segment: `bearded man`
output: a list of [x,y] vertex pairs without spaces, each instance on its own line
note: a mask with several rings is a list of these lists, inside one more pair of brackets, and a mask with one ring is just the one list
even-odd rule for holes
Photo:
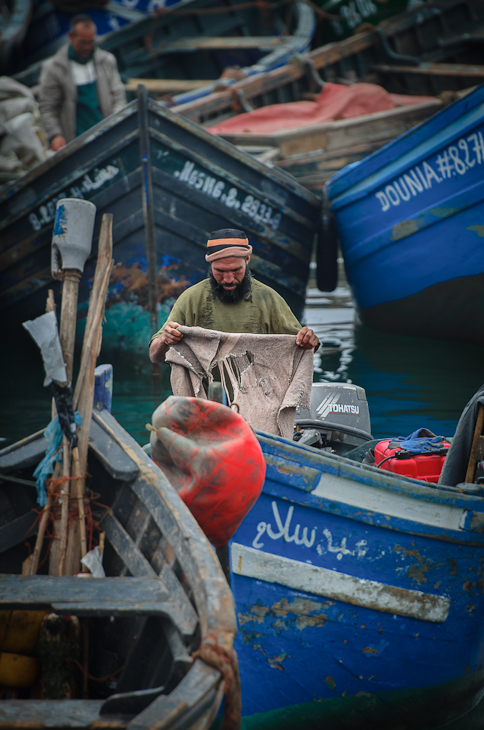
[[170,313],[167,322],[152,338],[149,351],[151,362],[163,363],[168,349],[182,339],[183,335],[177,330],[182,325],[233,333],[297,335],[296,344],[305,349],[318,348],[319,340],[311,329],[302,327],[282,297],[271,288],[253,279],[248,265],[252,249],[244,232],[232,229],[223,229],[211,233],[207,245],[206,261],[211,264],[208,278],[191,287],[181,294]]

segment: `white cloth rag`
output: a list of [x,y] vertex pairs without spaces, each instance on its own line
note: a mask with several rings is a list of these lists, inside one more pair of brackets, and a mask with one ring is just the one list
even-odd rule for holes
[[194,327],[180,326],[179,330],[183,335],[182,340],[167,351],[166,360],[172,366],[171,383],[174,395],[207,399],[203,379],[213,380],[212,370],[218,365],[229,404],[237,404],[239,412],[253,428],[292,439],[296,407],[309,409],[313,370],[313,349],[306,350],[296,345],[296,335],[282,335],[234,334]]

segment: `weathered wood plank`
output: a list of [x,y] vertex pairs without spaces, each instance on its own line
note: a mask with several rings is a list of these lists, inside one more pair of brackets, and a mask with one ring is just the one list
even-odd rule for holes
[[106,534],[106,538],[121,558],[129,571],[133,576],[156,577],[156,573],[150,564],[133,541],[127,532],[112,514],[107,514],[102,523],[103,528]]
[[352,55],[371,48],[374,43],[374,35],[370,32],[362,32],[339,43],[328,44],[311,52],[299,60],[281,67],[270,72],[258,74],[241,81],[231,86],[229,90],[215,93],[194,101],[179,105],[174,109],[177,113],[197,121],[203,116],[207,116],[231,107],[234,101],[234,92],[238,89],[242,90],[246,99],[252,98],[268,92],[290,83],[296,82],[306,74],[305,59],[313,63],[317,70],[333,64]]
[[28,531],[30,535],[35,535],[38,530],[34,526],[38,516],[35,512],[29,512],[6,524],[0,528],[0,552],[2,553],[23,542]]
[[[119,716],[101,718],[100,711],[104,700],[65,700],[61,702],[57,700],[31,700],[27,701],[13,700],[0,702],[0,722],[3,727],[16,728],[28,728],[32,730],[36,728],[90,728],[101,727],[105,730],[124,730],[131,718]],[[99,723],[100,719],[106,722]]]
[[[103,526],[106,532],[106,538],[121,558],[130,572],[134,575],[156,576],[155,571],[124,529],[113,515],[108,515],[103,522]],[[162,570],[162,581],[167,580],[166,586],[177,606],[177,609],[185,627],[186,635],[192,635],[198,622],[198,617],[186,594],[172,571],[167,564]]]
[[264,135],[250,134],[223,134],[223,138],[235,145],[252,144],[278,146],[283,157],[306,153],[315,150],[329,151],[347,147],[353,144],[368,144],[383,139],[392,139],[439,110],[443,104],[439,99],[428,102],[365,115],[360,117],[329,122]]
[[155,79],[131,78],[127,81],[126,88],[127,92],[136,92],[139,84],[143,84],[147,88],[148,92],[163,93],[185,92],[204,87],[216,80],[207,80],[165,79]]
[[96,455],[102,464],[113,478],[125,481],[131,481],[135,479],[138,474],[138,468],[134,462],[126,454],[120,445],[115,442],[111,438],[97,421],[93,419],[91,423],[89,438],[89,447]]
[[419,66],[393,65],[377,64],[372,66],[373,69],[386,74],[408,74],[428,76],[434,76],[474,78],[484,78],[484,65],[449,64],[443,63],[424,63]]
[[77,606],[84,614],[120,614],[134,612],[141,614],[163,615],[162,604],[170,601],[170,595],[162,580],[158,578],[153,579],[134,577],[125,578],[115,577],[108,577],[101,579],[87,578],[83,579],[73,576],[54,577],[50,576],[20,576],[3,573],[0,577],[0,605],[5,608],[11,608],[28,606],[34,609],[57,605],[64,612],[72,606]]
[[15,469],[22,469],[36,464],[45,454],[47,443],[43,436],[44,431],[41,430],[10,446],[3,449],[0,458],[0,470],[7,473]]
[[284,38],[283,36],[255,37],[250,36],[222,37],[216,37],[205,36],[196,38],[183,38],[166,44],[164,47],[157,51],[157,55],[163,54],[204,50],[243,50],[252,49],[269,50],[280,44]]
[[194,628],[186,619],[179,605],[170,595],[162,579],[108,577],[100,579],[71,577],[29,576],[7,575],[0,575],[0,607],[7,609],[31,609],[35,610],[50,607],[58,613],[88,616],[125,616],[131,614],[161,616],[171,620],[184,636],[191,636]]

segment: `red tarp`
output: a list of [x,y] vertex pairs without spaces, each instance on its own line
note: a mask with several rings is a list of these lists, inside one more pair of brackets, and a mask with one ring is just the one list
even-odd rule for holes
[[306,101],[269,105],[248,113],[240,114],[209,128],[208,131],[217,134],[238,134],[243,133],[264,134],[360,116],[393,109],[397,107],[416,104],[434,100],[434,97],[410,96],[389,93],[378,85],[366,83],[358,83],[348,86],[326,82],[316,101]]

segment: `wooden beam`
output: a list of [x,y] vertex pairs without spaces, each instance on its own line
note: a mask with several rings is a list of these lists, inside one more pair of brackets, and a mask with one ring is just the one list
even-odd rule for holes
[[[304,62],[295,61],[268,72],[257,74],[231,86],[229,90],[211,94],[205,97],[175,107],[174,111],[195,121],[199,121],[201,116],[220,112],[230,107],[233,102],[233,90],[242,89],[246,99],[250,100],[251,98],[298,80],[306,73]],[[374,33],[370,31],[365,31],[338,43],[331,43],[312,51],[302,58],[313,62],[316,69],[320,69],[338,62],[346,58],[371,48],[375,41]]]
[[126,577],[107,577],[102,579],[65,576],[58,577],[46,576],[23,576],[3,574],[0,579],[0,608],[5,609],[37,609],[50,608],[60,614],[69,614],[85,616],[125,616],[134,614],[162,616],[172,621],[184,636],[192,636],[193,628],[181,612],[178,602],[172,598],[164,582],[160,577],[152,578]]
[[428,76],[459,77],[463,77],[484,78],[484,65],[449,64],[439,63],[423,63],[419,66],[398,66],[378,64],[373,66],[373,69],[382,73],[391,74],[408,74]]
[[366,144],[392,139],[430,116],[442,108],[443,104],[439,99],[421,103],[347,119],[327,122],[262,135],[246,133],[230,134],[221,134],[220,136],[235,145],[264,145],[277,146],[280,150],[283,158],[317,150],[332,151],[346,148],[355,144]]
[[268,37],[258,36],[214,37],[205,36],[197,38],[182,38],[155,49],[156,55],[163,55],[171,53],[183,53],[201,50],[248,50],[253,49],[270,50],[278,46],[285,38],[285,36],[270,36]]
[[217,80],[205,79],[207,80],[175,79],[154,79],[130,78],[126,85],[127,92],[136,92],[139,84],[143,84],[147,88],[148,92],[161,93],[165,93],[184,92],[189,91],[209,85]]

